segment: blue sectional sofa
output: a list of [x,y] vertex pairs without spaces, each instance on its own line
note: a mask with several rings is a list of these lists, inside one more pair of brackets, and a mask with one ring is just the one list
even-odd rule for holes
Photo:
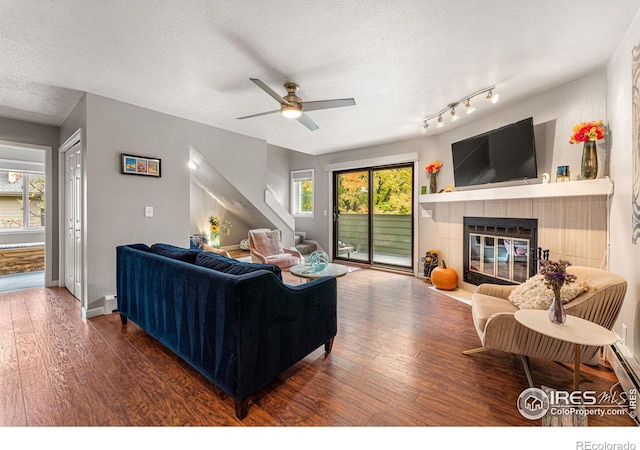
[[212,253],[161,244],[132,244],[117,247],[117,296],[118,310],[124,327],[131,320],[192,366],[223,391],[234,398],[237,418],[243,419],[247,415],[249,396],[323,344],[326,352],[330,352],[337,329],[337,287],[335,278],[325,277],[301,285],[290,286],[283,283],[278,266],[246,263]]

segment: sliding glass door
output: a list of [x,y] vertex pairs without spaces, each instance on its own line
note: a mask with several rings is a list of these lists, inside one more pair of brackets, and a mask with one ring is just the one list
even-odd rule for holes
[[348,172],[339,172],[334,175],[334,191],[336,195],[334,203],[334,257],[367,263],[371,263],[370,246],[369,191],[369,184],[370,175],[368,169]]
[[334,258],[351,261],[404,268],[412,268],[413,254],[413,164],[404,165],[366,168],[334,173]]

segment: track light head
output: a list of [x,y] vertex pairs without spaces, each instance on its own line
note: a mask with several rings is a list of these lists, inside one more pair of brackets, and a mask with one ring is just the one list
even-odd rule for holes
[[437,122],[437,127],[439,128],[444,126],[444,122],[441,114],[440,116],[439,114]]
[[455,120],[459,119],[459,116],[456,114],[455,109],[453,106],[451,109],[451,120],[453,121],[457,121]]
[[427,121],[428,120],[424,120],[422,126],[420,128],[420,132],[422,133],[426,133],[429,126],[429,125]]
[[490,100],[491,100],[492,103],[495,104],[498,102],[499,98],[499,94],[493,94],[492,90],[489,90],[488,94],[486,98]]
[[467,114],[471,114],[474,110],[475,112],[475,107],[473,107],[470,103],[470,99],[467,99],[465,105],[466,112]]

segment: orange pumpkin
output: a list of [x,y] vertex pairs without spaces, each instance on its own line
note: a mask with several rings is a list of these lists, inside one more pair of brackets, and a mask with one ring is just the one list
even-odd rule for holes
[[458,276],[455,270],[447,267],[445,262],[443,259],[442,264],[444,265],[434,268],[431,274],[431,281],[434,286],[438,289],[447,290],[453,290],[457,288],[458,284]]

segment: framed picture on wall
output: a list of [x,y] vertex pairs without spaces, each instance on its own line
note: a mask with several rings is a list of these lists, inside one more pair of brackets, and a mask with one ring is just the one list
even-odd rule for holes
[[161,159],[157,158],[134,155],[121,153],[121,173],[126,174],[139,175],[155,177],[161,177]]

